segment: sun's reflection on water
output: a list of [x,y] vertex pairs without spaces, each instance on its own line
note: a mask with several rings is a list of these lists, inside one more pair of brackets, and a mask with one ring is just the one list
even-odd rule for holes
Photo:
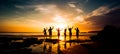
[[65,37],[64,39],[64,36],[60,36],[59,40],[64,41]]
[[[68,41],[69,40],[69,36],[66,37],[66,41],[65,41],[65,37],[64,36],[60,36],[59,39],[60,41],[54,44],[51,42],[43,42],[42,44],[34,45],[36,46],[32,45],[29,47],[32,48],[32,52],[35,53],[42,54],[40,53],[45,54],[47,53],[52,54],[59,54],[61,51],[68,50],[68,48],[70,48],[76,45],[80,45],[80,43],[72,42],[65,42]],[[84,40],[90,39],[86,36],[80,36],[79,39]],[[58,39],[58,36],[54,36],[56,37],[52,37],[52,39]],[[76,40],[76,36],[74,36],[73,35],[72,40]],[[40,37],[37,39],[40,40],[44,38],[43,36],[42,38]]]

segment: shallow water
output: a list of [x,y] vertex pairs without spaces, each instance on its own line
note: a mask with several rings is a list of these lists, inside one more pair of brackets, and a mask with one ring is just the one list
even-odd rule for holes
[[[76,45],[80,45],[82,43],[86,43],[84,42],[79,43],[75,42],[65,42],[64,37],[65,36],[60,36],[60,39],[61,41],[55,44],[48,42],[44,42],[41,44],[34,44],[29,47],[30,48],[32,49],[32,53],[36,53],[41,54],[42,53],[43,54],[47,53],[56,54],[60,54],[58,53],[69,48]],[[82,40],[90,40],[90,37],[89,39],[90,36],[79,36],[79,38],[77,39]],[[76,40],[76,36],[72,36],[72,40]],[[67,36],[66,40],[69,40],[69,36]],[[38,39],[42,39],[44,37],[38,37]],[[52,37],[52,39],[57,39],[57,37]],[[49,37],[48,36],[48,38],[49,38]]]
[[[43,41],[42,44],[35,43],[27,47],[28,48],[32,49],[31,53],[42,54],[47,54],[45,53],[50,54],[58,54],[62,51],[67,50],[72,47],[76,45],[79,45],[84,43],[86,42],[78,42],[80,43],[74,42],[65,42],[70,40],[69,36],[66,37],[66,41],[64,40],[64,36],[60,36],[60,41],[56,43],[48,42]],[[79,36],[80,37],[77,39],[82,40],[84,41],[85,40],[90,40],[90,38],[89,37],[91,36]],[[12,40],[12,42],[23,42],[23,40]],[[46,37],[34,37],[37,38],[38,40],[42,40]],[[76,36],[72,36],[71,39],[72,40],[77,40]],[[57,38],[59,37],[56,36],[52,37],[52,39],[59,39]],[[26,39],[29,37],[24,37],[22,38]],[[48,37],[47,37],[48,39],[50,38]]]
[[[57,54],[62,53],[60,52],[66,50],[70,51],[68,49],[76,45],[81,45],[79,44],[88,43],[86,42],[78,42],[80,43],[76,42],[65,42],[71,40],[70,39],[70,37],[68,36],[66,36],[66,41],[65,41],[65,37],[61,35],[59,39],[60,41],[56,43],[50,42],[41,41],[43,42],[41,43],[34,43],[29,46],[26,47],[32,49],[31,53],[35,54],[33,53],[38,54]],[[12,37],[17,38],[21,38],[23,39],[15,40],[10,41],[13,42],[19,42],[23,43],[24,41],[22,40],[29,38],[37,38],[37,40],[44,40],[45,36],[41,35],[29,35],[31,34],[27,35],[27,36],[22,34],[22,33],[15,35],[17,33],[14,34],[9,36],[8,34],[4,36],[3,34],[1,35],[5,37],[5,36],[11,38]],[[80,35],[78,38],[78,40],[86,41],[87,40],[92,40],[89,38],[93,35],[88,34],[90,35],[86,34],[88,35]],[[52,35],[52,39],[58,39],[58,36],[54,35],[53,37]],[[77,40],[76,36],[72,36],[71,39],[72,40]],[[49,39],[48,35],[46,38]],[[38,34],[37,32],[36,34]]]

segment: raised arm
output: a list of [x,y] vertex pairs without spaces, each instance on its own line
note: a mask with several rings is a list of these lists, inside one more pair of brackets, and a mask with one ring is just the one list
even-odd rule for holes
[[46,27],[45,29],[47,30],[49,28]]
[[54,26],[51,28],[54,29]]
[[70,28],[73,29],[73,26]]
[[77,30],[77,28],[74,29]]

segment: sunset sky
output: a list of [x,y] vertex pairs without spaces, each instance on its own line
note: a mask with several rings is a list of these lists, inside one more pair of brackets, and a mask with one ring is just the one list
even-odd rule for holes
[[99,30],[106,25],[114,25],[118,27],[120,27],[120,0],[0,0],[0,32],[42,32],[43,28],[46,27],[54,26],[55,28],[54,30],[59,27],[62,28],[72,27],[72,25],[75,29],[75,27],[79,27],[80,31],[84,32],[86,31]]

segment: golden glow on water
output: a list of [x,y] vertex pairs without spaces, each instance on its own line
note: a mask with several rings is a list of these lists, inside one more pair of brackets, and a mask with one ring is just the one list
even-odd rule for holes
[[64,36],[60,36],[60,38],[59,39],[63,41],[64,41]]
[[[40,53],[47,54],[48,52],[48,54],[52,53],[50,54],[59,54],[57,53],[61,51],[68,50],[70,48],[74,47],[75,45],[79,45],[83,43],[79,43],[73,42],[75,43],[71,42],[65,42],[64,40],[64,36],[60,36],[59,40],[62,40],[58,42],[59,43],[54,44],[51,42],[45,42],[41,44],[36,45],[34,44],[29,47],[30,48],[32,48],[32,52],[35,53],[42,54]],[[82,40],[89,40],[90,38],[89,37],[91,36],[79,36],[79,38],[77,39]],[[76,40],[76,36],[72,36],[71,40],[72,38],[72,40]],[[56,36],[52,37],[52,39],[57,39],[58,37],[59,36]],[[66,41],[70,40],[68,35],[67,37],[66,35]],[[44,39],[44,37],[38,37],[38,40]],[[83,42],[86,43],[88,42]],[[48,38],[49,38],[49,37],[48,36]]]

